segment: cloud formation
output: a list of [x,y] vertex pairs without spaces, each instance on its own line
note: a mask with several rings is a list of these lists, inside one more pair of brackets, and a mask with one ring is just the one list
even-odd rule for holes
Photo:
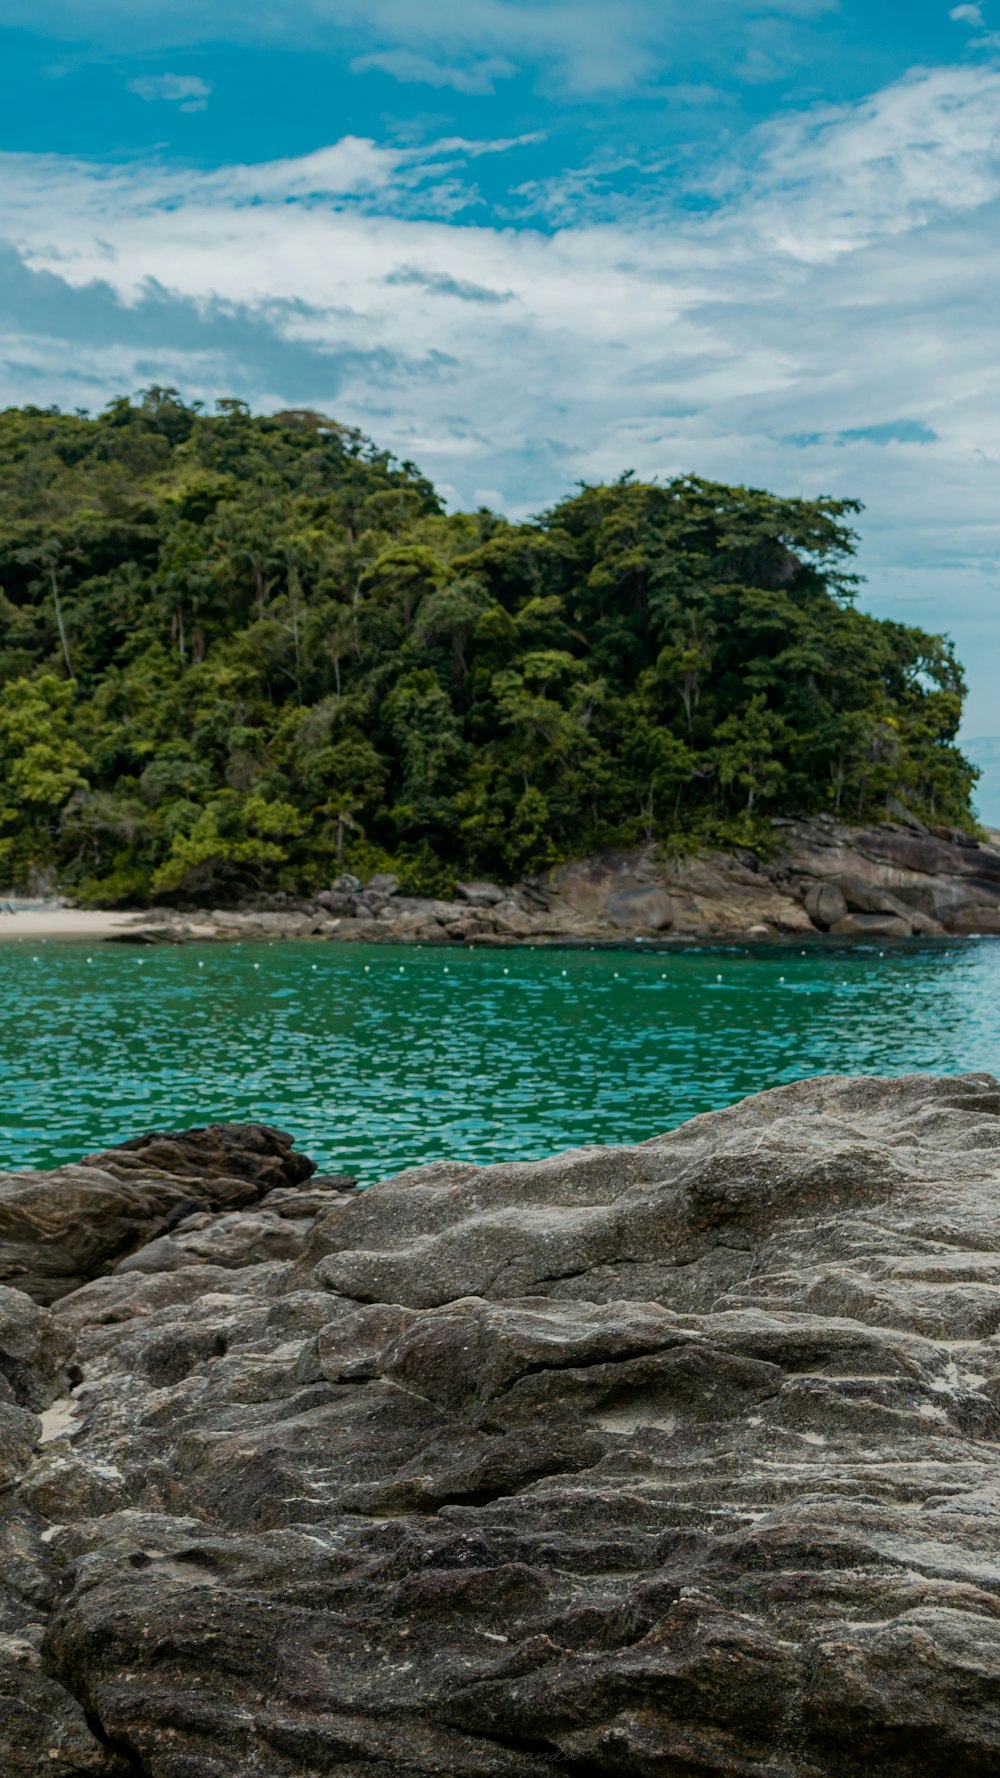
[[855,105],[806,107],[760,129],[736,160],[679,193],[665,171],[637,163],[611,214],[592,168],[565,185],[558,229],[478,223],[475,183],[485,155],[502,158],[513,144],[449,139],[420,149],[348,137],[310,156],[204,172],[147,162],[112,167],[50,156],[0,155],[0,373],[5,399],[99,403],[120,389],[166,380],[208,400],[229,391],[262,406],[325,406],[423,467],[464,503],[485,488],[512,512],[535,511],[582,478],[689,471],[806,493],[860,494],[866,501],[863,562],[876,608],[954,632],[974,677],[969,733],[993,734],[1000,653],[998,626],[1000,359],[995,291],[1000,273],[1000,69],[964,65],[918,72]]
[[166,74],[138,77],[128,82],[128,90],[147,102],[164,101],[178,104],[182,112],[190,113],[205,110],[213,87],[199,76]]
[[497,81],[509,78],[517,72],[514,64],[505,57],[491,56],[462,65],[445,64],[412,50],[397,49],[380,51],[356,57],[351,64],[353,73],[381,71],[403,84],[421,84],[439,88],[450,88],[465,95],[481,95],[494,93]]
[[[735,51],[742,29],[762,17],[793,21],[813,18],[833,9],[836,0],[701,0],[695,14],[685,0],[621,0],[612,8],[603,0],[466,0],[458,7],[448,0],[285,0],[281,7],[255,0],[217,0],[208,8],[199,0],[91,0],[33,0],[32,28],[64,40],[105,38],[118,52],[138,47],[146,51],[210,42],[323,44],[333,31],[350,37],[365,60],[373,56],[398,79],[426,78],[432,68],[451,70],[454,78],[429,84],[455,84],[455,78],[477,79],[477,71],[493,59],[497,78],[502,63],[542,70],[557,84],[578,95],[629,91],[670,66],[681,38],[696,28],[710,44],[722,31]],[[23,0],[0,0],[0,23],[24,28]],[[457,89],[472,92],[489,90],[473,85]]]
[[507,290],[496,290],[483,285],[457,279],[449,274],[431,272],[415,267],[401,267],[386,278],[386,284],[393,286],[416,286],[437,295],[454,298],[466,302],[494,304],[503,304],[515,300],[513,291]]

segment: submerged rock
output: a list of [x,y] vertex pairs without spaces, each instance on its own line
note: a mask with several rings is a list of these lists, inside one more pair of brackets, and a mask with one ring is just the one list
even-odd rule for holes
[[[0,1350],[17,1420],[0,1423],[8,1481],[0,1546],[0,1770],[116,1778],[355,1778],[648,1775],[658,1778],[940,1778],[1000,1770],[1000,1085],[982,1073],[949,1080],[822,1079],[780,1088],[634,1148],[589,1148],[534,1164],[425,1166],[353,1196],[290,1183],[272,1193],[303,1228],[288,1255],[232,1232],[257,1207],[204,1209],[48,1309],[0,1291]],[[171,1268],[142,1262],[166,1240],[201,1242]],[[48,1175],[53,1218],[80,1170]]]

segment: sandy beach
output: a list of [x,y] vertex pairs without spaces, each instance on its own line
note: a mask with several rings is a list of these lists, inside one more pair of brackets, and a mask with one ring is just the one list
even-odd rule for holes
[[21,909],[12,913],[0,910],[0,940],[88,939],[98,941],[128,928],[137,919],[134,913],[38,907]]

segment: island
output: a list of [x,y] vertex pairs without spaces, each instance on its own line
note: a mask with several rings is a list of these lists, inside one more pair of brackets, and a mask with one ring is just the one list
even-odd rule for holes
[[864,613],[855,601],[853,501],[795,499],[687,476],[582,487],[534,519],[448,511],[426,477],[335,421],[303,408],[261,417],[228,400],[209,413],[157,387],[91,416],[24,407],[0,414],[0,885],[127,915],[158,910],[150,925],[225,928],[214,913],[366,925],[381,937],[384,921],[456,937],[477,914],[481,936],[760,933],[828,931],[844,936],[996,930],[997,850],[972,815],[976,769],[956,745],[965,682],[948,638]]

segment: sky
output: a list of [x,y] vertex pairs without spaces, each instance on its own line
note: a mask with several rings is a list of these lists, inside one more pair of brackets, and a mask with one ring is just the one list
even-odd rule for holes
[[691,473],[804,495],[859,497],[861,601],[871,612],[953,635],[970,684],[963,739],[985,773],[977,799],[983,820],[1000,824],[1000,0],[953,5],[906,0],[347,0],[32,0],[0,0],[0,402],[91,408],[156,381],[208,402],[229,394],[264,410],[308,404],[361,429],[432,476],[452,506],[487,505],[516,517],[540,511],[585,479]]

